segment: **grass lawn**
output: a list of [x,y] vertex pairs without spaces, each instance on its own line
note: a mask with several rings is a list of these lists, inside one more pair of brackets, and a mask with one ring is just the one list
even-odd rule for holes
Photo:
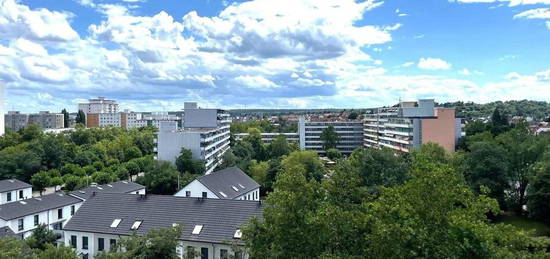
[[496,222],[499,223],[509,224],[517,227],[523,230],[528,231],[534,231],[534,236],[550,236],[550,226],[544,223],[530,219],[526,217],[511,215],[501,215]]

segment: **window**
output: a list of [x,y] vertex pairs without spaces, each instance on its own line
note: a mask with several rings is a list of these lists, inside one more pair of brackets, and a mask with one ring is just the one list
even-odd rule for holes
[[227,198],[227,195],[223,192],[220,191],[219,193],[225,198]]
[[24,229],[24,219],[22,218],[23,219],[18,219],[18,230],[20,231]]
[[23,190],[19,190],[19,199],[23,199]]
[[71,247],[76,249],[77,245],[77,236],[73,235],[71,235],[71,239],[70,243]]
[[238,188],[237,188],[234,186],[232,186],[232,189],[237,192],[239,191]]
[[118,227],[119,223],[120,225],[121,219],[114,219],[111,225],[110,226],[111,228],[115,228]]
[[61,208],[62,209],[58,209],[57,213],[58,215],[58,219],[62,219],[63,217],[63,209]]
[[75,214],[75,205],[72,205],[71,208],[71,216]]
[[39,224],[39,215],[34,215],[34,226],[38,226]]
[[131,230],[137,230],[141,224],[143,222],[141,221],[135,221],[131,227]]
[[207,198],[207,192],[202,192],[202,198]]
[[104,238],[98,238],[98,251],[104,251]]
[[8,192],[7,195],[7,201],[10,202],[12,200],[11,193],[12,192]]
[[192,234],[196,235],[200,234],[201,231],[203,227],[203,225],[195,225],[194,230],[193,228]]
[[209,249],[205,247],[202,247],[201,250],[201,259],[208,259],[209,257]]
[[220,249],[220,259],[227,259],[229,258],[228,254],[228,250],[224,249]]
[[235,252],[235,254],[234,258],[237,259],[243,259],[243,255],[242,252]]
[[242,233],[240,229],[238,229],[235,231],[234,238],[240,239],[242,237]]
[[191,197],[191,191],[186,191],[185,194],[186,197]]
[[110,239],[110,250],[113,250],[115,248],[116,244],[116,239]]
[[56,230],[62,230],[62,223],[56,223],[53,225],[53,229]]
[[88,238],[87,236],[83,236],[82,239],[82,249],[88,249]]

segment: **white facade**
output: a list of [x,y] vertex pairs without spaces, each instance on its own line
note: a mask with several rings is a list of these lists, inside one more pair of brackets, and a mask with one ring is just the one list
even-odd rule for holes
[[[260,133],[261,138],[263,143],[266,144],[271,144],[277,137],[282,135],[286,137],[287,141],[290,142],[298,143],[300,139],[299,138],[299,133]],[[247,133],[238,133],[236,134],[235,135],[235,139],[238,141],[242,140],[245,137],[250,135]]]
[[100,97],[93,99],[89,99],[89,103],[83,103],[79,104],[78,109],[83,111],[83,112],[87,114],[92,113],[90,114],[107,113],[118,113],[118,109],[119,109],[117,102],[114,100],[109,100],[104,98],[106,97]]
[[[221,199],[220,194],[214,193],[205,186],[198,180],[194,180],[189,184],[175,194],[174,196],[183,197],[194,197],[201,198],[199,197],[208,198]],[[260,188],[255,188],[246,193],[233,199],[237,200],[247,200],[260,201]]]
[[333,126],[339,137],[339,140],[336,147],[342,154],[350,154],[357,148],[363,146],[363,123],[360,121],[324,121],[320,122],[314,121],[307,121],[304,117],[300,117],[298,126],[299,130],[299,137],[300,149],[314,151],[320,154],[324,154],[323,142],[320,137],[324,129],[328,128],[329,126]]
[[0,205],[8,203],[22,200],[32,198],[32,189],[33,188],[30,187],[26,188],[18,189],[0,193]]
[[120,113],[100,113],[99,116],[99,127],[107,127],[111,126],[116,127],[122,127],[122,114]]
[[28,117],[28,123],[30,124],[34,124],[32,123],[39,125],[44,129],[57,129],[64,128],[64,117],[62,113],[51,113],[47,111],[41,111],[37,114],[30,114]]
[[4,115],[5,113],[4,108],[5,104],[4,89],[4,83],[0,81],[0,136],[3,136],[5,132]]
[[[117,244],[121,236],[108,234],[71,231],[64,231],[64,243],[74,248],[79,256],[88,255],[88,259],[93,259],[100,251],[110,251],[112,244]],[[184,258],[189,248],[199,253],[202,251],[204,257],[197,256],[197,258],[219,259],[232,257],[233,258],[238,258],[247,259],[249,255],[236,255],[232,250],[230,245],[224,244],[223,244],[189,241],[180,241],[180,246],[176,249],[180,258]],[[222,253],[227,254],[228,257],[223,257]],[[74,244],[73,241],[77,241]],[[103,245],[100,244],[102,241]]]

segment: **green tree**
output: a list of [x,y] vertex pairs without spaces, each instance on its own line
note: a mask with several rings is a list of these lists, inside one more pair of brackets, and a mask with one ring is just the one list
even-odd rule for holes
[[62,109],[61,113],[63,114],[64,122],[64,128],[68,128],[70,123],[69,122],[70,118],[69,120],[69,114],[66,109]]
[[82,186],[83,188],[83,184],[80,177],[73,175],[66,175],[66,177],[64,177],[64,189],[67,191],[73,191],[81,188]]
[[111,182],[113,182],[113,178],[111,174],[106,172],[96,172],[91,175],[92,181],[98,184],[107,184]]
[[75,122],[78,124],[81,124],[86,125],[86,117],[85,113],[81,110],[79,110],[76,116]]
[[348,115],[347,119],[348,118],[350,120],[356,120],[358,118],[359,114],[357,112],[353,111]]
[[40,172],[35,174],[31,177],[31,185],[32,183],[34,189],[39,191],[41,195],[45,188],[51,185],[51,179],[48,173],[49,172],[43,171]]
[[386,186],[386,187],[399,185],[405,182],[408,178],[409,164],[404,154],[396,153],[392,150],[387,148],[375,149],[377,148],[358,148],[352,152],[349,158],[350,165],[353,170],[357,170],[362,180],[362,185],[376,189],[380,186]]
[[280,135],[273,139],[273,140],[269,146],[269,150],[270,156],[271,158],[285,156],[283,155],[288,155],[290,152],[290,148],[287,139],[284,135]]
[[37,124],[33,124],[35,123],[27,125],[25,128],[24,128],[20,130],[20,133],[23,141],[31,141],[31,140],[39,138],[43,136],[43,132],[41,127]]
[[491,131],[495,136],[500,134],[508,130],[509,126],[508,119],[505,113],[503,115],[498,107],[494,109],[491,119]]
[[322,163],[315,152],[311,151],[297,151],[290,154],[283,159],[281,163],[283,171],[294,171],[303,174],[307,180],[314,179],[319,182],[323,178],[325,171]]
[[13,237],[5,237],[0,239],[0,258],[4,259],[30,259],[35,257],[33,250],[23,241],[17,239]]
[[337,149],[335,148],[331,148],[326,151],[326,154],[328,158],[334,160],[339,159],[343,157],[342,153]]
[[78,259],[80,258],[71,247],[62,244],[56,247],[51,244],[47,244],[45,250],[39,253],[38,258],[41,259]]
[[192,155],[193,155],[191,150],[184,148],[182,148],[180,154],[181,155],[176,158],[176,166],[179,172],[183,173],[188,172],[192,174],[203,174],[205,170],[204,164],[202,160],[197,160],[193,159]]
[[140,173],[141,171],[141,170],[138,164],[135,160],[131,160],[124,165],[130,175],[136,175]]
[[50,230],[46,224],[41,224],[35,228],[32,233],[31,237],[25,240],[26,241],[28,246],[33,249],[45,250],[46,249],[48,245],[53,245],[56,241],[58,238],[57,234],[56,234],[51,230]]
[[261,188],[265,188],[267,180],[267,175],[269,168],[269,163],[264,161],[258,162],[256,160],[252,160],[250,166],[248,170],[248,174],[257,182],[263,187]]
[[237,166],[238,160],[239,159],[233,152],[231,148],[225,152],[222,156],[222,163],[218,166],[217,170],[221,170],[230,167]]
[[337,148],[336,147],[339,141],[339,136],[336,131],[334,127],[331,125],[323,129],[323,130],[320,136],[320,138],[323,143],[323,149],[326,150],[333,148]]
[[177,190],[177,181],[179,173],[169,162],[163,161],[154,161],[145,171],[143,177],[138,177],[137,182],[146,186],[148,193],[157,194],[165,194],[170,195],[174,194]]
[[530,217],[550,223],[550,151],[545,152],[542,160],[534,165],[534,174],[532,177],[530,187],[528,191],[527,200],[527,204],[528,212]]

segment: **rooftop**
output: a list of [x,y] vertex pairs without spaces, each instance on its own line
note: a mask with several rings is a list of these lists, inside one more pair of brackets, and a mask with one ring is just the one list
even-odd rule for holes
[[261,186],[239,168],[237,167],[230,167],[225,169],[217,171],[207,175],[202,176],[196,179],[203,185],[222,199],[233,199],[260,187]]
[[15,190],[28,188],[32,188],[32,185],[16,179],[10,179],[6,180],[1,180],[0,183],[0,192],[6,192]]
[[7,226],[3,227],[0,227],[0,240],[1,238],[12,237],[17,237],[17,235]]
[[128,181],[118,181],[113,183],[95,186],[90,186],[86,188],[76,191],[71,192],[70,194],[78,197],[85,200],[89,198],[94,192],[99,193],[103,192],[110,193],[129,193],[137,191],[146,188],[143,185],[136,183]]
[[51,194],[42,196],[4,204],[0,206],[0,218],[6,220],[10,220],[33,214],[74,204],[81,202],[82,200],[66,194],[64,193],[55,193]]
[[176,224],[183,224],[184,228],[181,240],[217,243],[231,242],[234,238],[236,231],[253,216],[261,216],[262,208],[261,203],[253,201],[193,198],[162,195],[143,195],[99,193],[86,201],[77,212],[65,226],[63,230],[120,235],[131,235],[135,230],[138,235],[143,235],[152,229],[170,227]]

